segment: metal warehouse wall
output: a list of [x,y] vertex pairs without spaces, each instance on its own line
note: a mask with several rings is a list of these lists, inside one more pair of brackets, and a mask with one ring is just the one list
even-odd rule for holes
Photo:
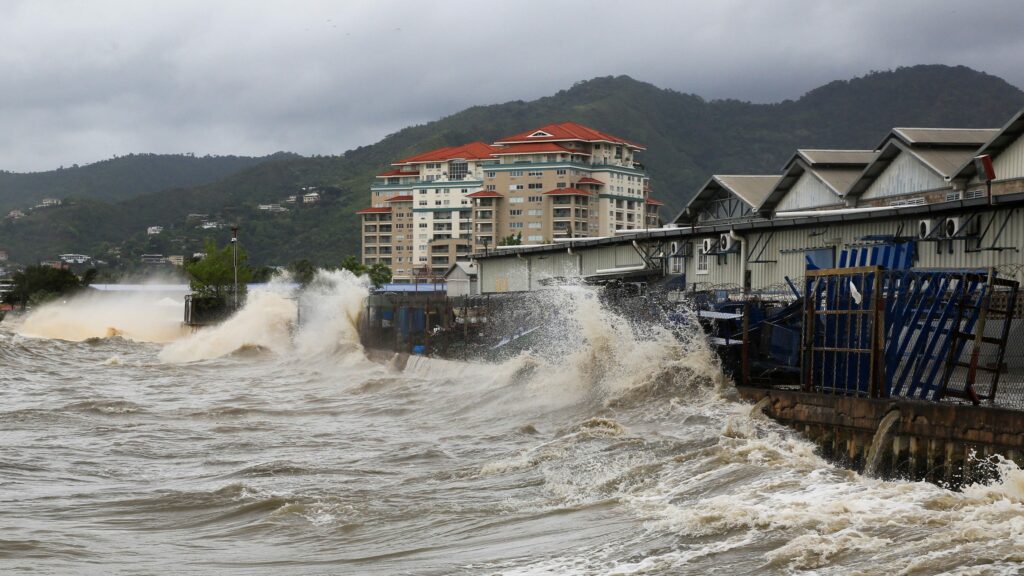
[[1024,138],[1019,138],[993,160],[993,167],[995,171],[997,179],[1003,180],[1014,178],[1024,177]]
[[[903,226],[902,235],[916,237],[920,218],[865,221],[846,224],[830,224],[817,227],[757,232],[747,231],[744,235],[746,243],[742,248],[747,251],[760,239],[760,244],[750,259],[755,259],[767,237],[771,236],[759,259],[778,261],[773,263],[749,263],[748,268],[751,272],[751,289],[758,290],[779,285],[785,276],[795,279],[802,277],[805,271],[805,249],[823,248],[835,245],[837,261],[840,250],[848,249],[848,244],[862,243],[859,238],[871,235],[895,234],[901,222]],[[918,260],[916,267],[980,267],[1024,263],[1024,253],[1013,250],[967,252],[966,248],[975,246],[973,240],[956,240],[951,242],[942,242],[942,253],[935,253],[940,243],[933,241],[921,241],[917,243]],[[709,274],[696,275],[696,257],[687,258],[685,267],[687,284],[704,283],[713,285],[742,283],[739,254],[729,254],[727,264],[717,264],[715,255],[709,256]],[[999,247],[1024,247],[1024,209],[1017,209],[1012,212],[998,243]],[[983,231],[991,218],[996,218],[982,242],[982,248],[990,246],[1006,215],[1007,209],[979,214],[978,231]],[[693,254],[699,249],[702,239],[710,236],[695,236]],[[935,220],[936,225],[943,223],[943,218]],[[961,217],[966,220],[967,214]]]
[[932,190],[950,186],[943,178],[927,167],[910,153],[902,152],[892,162],[865,191],[862,198],[866,200],[880,197],[902,195],[927,190]]

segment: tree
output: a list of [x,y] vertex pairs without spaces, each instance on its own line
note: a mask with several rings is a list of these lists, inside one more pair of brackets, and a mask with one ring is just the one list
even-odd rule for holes
[[288,268],[294,280],[303,286],[307,285],[314,279],[316,272],[316,267],[307,259],[301,259],[291,263]]
[[[232,291],[234,284],[234,269],[232,247],[230,243],[219,249],[214,241],[208,240],[205,245],[205,256],[200,260],[188,263],[185,268],[190,280],[190,287],[194,295],[205,298],[210,297],[219,299],[226,298]],[[238,279],[240,295],[244,293],[246,283],[252,278],[252,270],[244,263],[248,260],[245,252],[239,245],[238,250]]]
[[500,239],[498,243],[499,246],[516,246],[522,244],[522,231],[517,234],[511,234],[507,236]]
[[82,285],[78,277],[66,268],[55,268],[48,266],[29,266],[24,271],[15,273],[12,278],[13,284],[13,290],[4,296],[4,302],[11,303],[20,302],[23,308],[28,304],[38,304],[71,292],[78,290]]
[[375,263],[369,267],[367,273],[373,285],[377,287],[390,282],[392,278],[392,270],[386,265],[382,263]]
[[357,277],[365,275],[369,278],[372,284],[376,287],[390,282],[392,278],[392,270],[385,264],[381,263],[377,263],[367,266],[361,263],[355,256],[350,255],[341,261],[340,268],[349,271]]
[[367,267],[358,260],[355,256],[349,255],[341,262],[340,268],[349,271],[357,277],[367,273]]

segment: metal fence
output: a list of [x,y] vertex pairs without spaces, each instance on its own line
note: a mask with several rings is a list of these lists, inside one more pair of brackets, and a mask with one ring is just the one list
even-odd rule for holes
[[1012,336],[1021,330],[1017,282],[999,277],[994,269],[914,269],[886,270],[871,266],[810,271],[805,279],[801,379],[802,389],[819,393],[874,397],[897,397],[931,401],[965,401],[1020,409],[1024,407],[1024,340]]

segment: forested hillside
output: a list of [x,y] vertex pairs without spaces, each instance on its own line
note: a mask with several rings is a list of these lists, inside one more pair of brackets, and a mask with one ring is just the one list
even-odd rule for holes
[[[319,264],[336,263],[345,255],[358,253],[358,222],[353,212],[367,205],[372,177],[396,159],[439,146],[494,139],[551,122],[573,120],[644,144],[649,148],[641,157],[651,176],[654,196],[669,203],[662,216],[671,217],[712,173],[774,173],[797,147],[873,148],[893,126],[999,127],[1024,106],[1024,92],[1000,79],[965,67],[915,66],[829,83],[795,100],[766,105],[730,100],[707,101],[698,96],[660,88],[624,76],[596,78],[542,99],[473,107],[428,124],[406,128],[375,143],[335,156],[310,158],[286,157],[266,162],[210,184],[153,192],[110,204],[92,200],[73,200],[71,206],[39,211],[22,220],[0,224],[0,248],[8,248],[13,260],[28,261],[70,251],[99,254],[110,247],[124,244],[126,257],[144,250],[188,254],[210,233],[184,221],[188,213],[202,212],[239,224],[253,264],[283,264],[305,257]],[[257,203],[278,201],[306,186],[324,187],[324,202],[273,214],[256,210]],[[144,227],[159,224],[168,228],[160,238],[145,238]]]

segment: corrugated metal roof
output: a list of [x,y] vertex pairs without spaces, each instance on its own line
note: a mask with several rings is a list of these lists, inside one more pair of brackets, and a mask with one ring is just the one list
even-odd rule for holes
[[841,196],[857,181],[862,172],[862,166],[850,168],[812,168],[810,171]]
[[929,166],[945,178],[949,178],[953,176],[963,164],[974,156],[977,151],[973,148],[960,148],[956,147],[946,148],[924,148],[912,147],[908,150],[918,157]]
[[736,195],[753,208],[761,204],[782,177],[778,175],[716,175],[712,177],[719,182],[722,186]]
[[[1022,109],[994,136],[980,149],[975,152],[973,156],[987,154],[996,157],[1020,137],[1024,132],[1024,109]],[[971,157],[963,163],[956,173],[957,178],[970,179],[977,174]]]
[[849,165],[866,165],[874,159],[876,152],[871,150],[841,150],[819,149],[799,149],[796,155],[801,157],[811,166],[826,164]]
[[908,144],[917,145],[939,145],[980,146],[987,142],[999,132],[998,128],[987,129],[963,128],[921,128],[897,127],[892,130],[892,135],[899,138]]

